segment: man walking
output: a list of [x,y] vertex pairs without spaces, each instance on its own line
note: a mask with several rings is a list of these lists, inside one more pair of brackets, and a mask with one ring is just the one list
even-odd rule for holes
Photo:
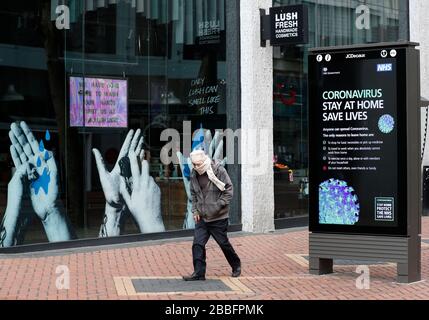
[[219,245],[232,269],[232,277],[239,277],[241,274],[241,263],[239,258],[228,239],[227,232],[229,213],[229,205],[233,195],[233,187],[229,176],[227,172],[220,162],[211,160],[202,149],[192,152],[190,156],[193,168],[190,181],[190,187],[192,198],[192,210],[196,224],[194,234],[194,238],[192,250],[193,258],[194,272],[192,275],[182,277],[186,281],[192,281],[205,280],[206,266],[206,245],[211,235]]

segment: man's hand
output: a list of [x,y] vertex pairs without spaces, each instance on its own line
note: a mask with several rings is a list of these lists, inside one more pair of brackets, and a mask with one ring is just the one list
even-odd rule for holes
[[195,223],[199,223],[201,219],[201,216],[199,215],[195,215],[194,218]]

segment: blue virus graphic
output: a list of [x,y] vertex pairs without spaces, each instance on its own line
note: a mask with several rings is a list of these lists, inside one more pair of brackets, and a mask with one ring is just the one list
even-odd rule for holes
[[392,132],[393,131],[395,126],[395,122],[394,118],[390,115],[384,115],[380,117],[378,124],[379,130],[383,133],[387,134]]
[[359,220],[360,205],[359,204],[358,199],[353,188],[347,185],[347,183],[343,181],[334,179],[323,182],[319,187],[319,223],[322,224],[347,225],[355,225]]

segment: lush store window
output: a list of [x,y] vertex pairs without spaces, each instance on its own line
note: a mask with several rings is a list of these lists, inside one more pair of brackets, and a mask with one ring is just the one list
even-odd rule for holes
[[[222,135],[216,135],[216,129],[238,128],[237,106],[227,103],[228,64],[226,40],[228,32],[239,32],[228,27],[227,9],[235,1],[213,0],[24,0],[20,1],[2,1],[0,5],[0,93],[0,164],[2,174],[0,180],[0,246],[5,247],[30,243],[62,241],[194,228],[189,202],[189,167],[184,142],[193,138],[189,144],[196,147],[196,141],[217,152],[215,158],[223,160]],[[160,137],[165,128],[177,130],[181,139],[171,149],[169,155],[176,160],[168,164],[161,161],[161,153],[169,142]],[[240,223],[239,210],[232,210],[231,223]],[[231,174],[235,189],[239,193],[238,175]],[[227,165],[227,170],[236,171],[233,165]]]
[[[287,218],[308,215],[308,113],[307,80],[308,68],[307,61],[308,49],[314,47],[336,46],[378,42],[386,42],[409,39],[408,21],[408,1],[402,0],[369,0],[365,1],[349,0],[335,0],[331,1],[317,0],[303,1],[299,0],[275,0],[272,5],[276,6],[302,4],[308,6],[309,18],[309,43],[305,45],[275,47],[273,56],[274,62],[273,88],[274,138],[275,213],[275,218]],[[369,15],[364,24],[359,20],[361,28],[357,28],[356,20],[365,13]]]

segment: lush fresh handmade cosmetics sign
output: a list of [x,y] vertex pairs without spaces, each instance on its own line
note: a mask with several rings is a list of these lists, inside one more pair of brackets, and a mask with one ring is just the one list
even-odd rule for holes
[[308,43],[308,8],[303,5],[292,5],[294,6],[274,7],[270,8],[271,28],[271,45],[301,44]]
[[405,56],[403,49],[394,49],[384,50],[373,50],[349,53],[337,52],[310,55],[310,76],[312,80],[310,84],[310,135],[314,149],[310,147],[310,184],[311,190],[310,217],[312,231],[340,231],[370,233],[396,233],[401,223],[399,215],[402,211],[401,188],[405,187],[405,179],[401,173],[401,133],[402,123],[401,116],[405,86],[401,77],[402,62]]

